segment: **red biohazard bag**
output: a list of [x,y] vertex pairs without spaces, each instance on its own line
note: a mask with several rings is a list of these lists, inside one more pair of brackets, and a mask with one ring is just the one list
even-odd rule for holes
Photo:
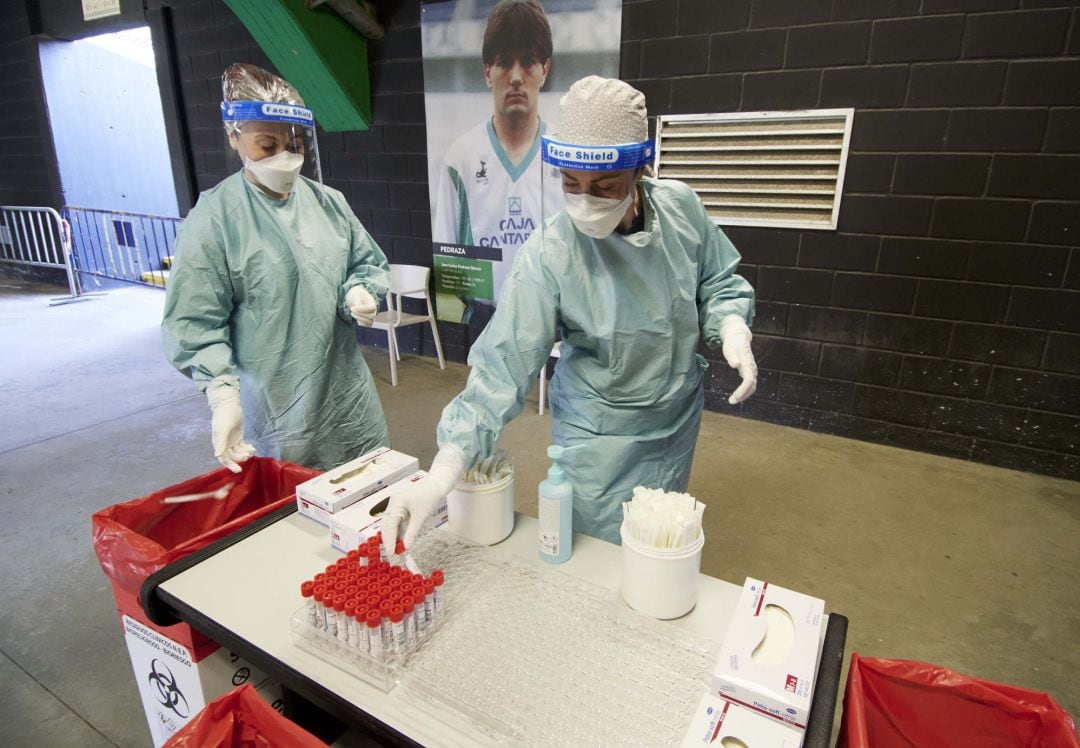
[[853,653],[846,687],[838,748],[896,748],[952,746],[1055,748],[1080,748],[1080,741],[1072,718],[1047,694],[961,675],[943,667],[906,660],[863,658]]
[[[222,468],[155,492],[99,511],[92,516],[94,548],[103,569],[116,588],[137,596],[144,580],[159,569],[194,552],[293,500],[296,486],[317,475],[320,471],[268,458],[254,457],[243,463],[243,472],[236,474]],[[211,497],[185,503],[165,503],[166,498],[213,492],[225,488],[223,499]]]
[[260,748],[267,745],[276,748],[325,748],[326,744],[280,714],[259,696],[251,684],[245,684],[212,701],[164,744],[164,748]]

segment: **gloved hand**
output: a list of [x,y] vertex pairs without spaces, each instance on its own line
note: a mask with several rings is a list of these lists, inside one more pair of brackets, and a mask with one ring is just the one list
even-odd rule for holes
[[381,534],[387,555],[394,555],[401,521],[407,519],[408,523],[403,541],[406,548],[410,548],[414,543],[424,523],[435,511],[441,502],[454,487],[467,467],[465,455],[459,447],[448,443],[440,449],[433,461],[426,477],[411,488],[391,497],[381,524]]
[[206,390],[207,399],[212,411],[212,442],[215,454],[220,463],[236,474],[242,471],[239,463],[245,461],[255,454],[255,447],[243,442],[243,416],[238,387],[224,382],[218,377],[210,383]]
[[370,327],[374,322],[377,311],[377,305],[375,300],[365,287],[358,285],[352,288],[346,293],[345,302],[352,316],[359,324]]
[[729,403],[734,405],[743,402],[755,392],[757,380],[757,365],[750,345],[752,337],[750,330],[741,316],[732,314],[723,318],[720,323],[719,332],[722,343],[722,352],[729,366],[738,370],[743,382],[729,398]]

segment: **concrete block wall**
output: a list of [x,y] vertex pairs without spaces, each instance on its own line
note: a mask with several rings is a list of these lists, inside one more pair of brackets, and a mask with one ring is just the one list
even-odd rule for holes
[[1080,476],[1080,56],[1080,8],[1076,2],[1014,0],[624,0],[622,75],[646,94],[651,115],[844,107],[856,109],[838,232],[735,228],[726,230],[745,258],[741,271],[755,284],[759,300],[754,345],[761,369],[758,394],[734,409],[725,402],[736,380],[720,356],[710,352],[707,407],[767,421],[1075,479]]
[[[742,271],[757,287],[759,300],[754,343],[761,370],[758,394],[742,407],[726,405],[736,379],[717,352],[708,352],[707,408],[742,416],[1052,475],[1080,478],[1080,156],[1080,3],[1036,0],[624,0],[621,75],[646,93],[651,114],[855,107],[856,113],[838,232],[732,228],[727,231],[745,257]],[[370,131],[319,135],[326,182],[342,191],[393,262],[431,264],[418,0],[384,4],[387,39],[370,45],[374,122]],[[245,30],[220,0],[173,0],[179,72],[199,189],[207,189],[239,166],[228,158],[218,114],[220,72],[234,60],[270,65]],[[0,77],[0,90],[30,102],[34,95],[23,2],[0,0],[6,10],[0,68],[18,75]],[[19,124],[0,132],[0,148],[33,159],[35,142],[48,146],[47,123],[5,113]],[[470,341],[463,326],[441,324],[448,357],[463,361]],[[34,195],[24,171],[0,170],[0,196]],[[433,355],[429,336],[402,335],[403,348]],[[364,341],[385,345],[385,336],[368,334]]]
[[30,36],[30,21],[25,3],[5,0],[0,5],[0,98],[4,105],[0,110],[0,205],[28,205],[60,207],[59,182],[50,131],[48,127],[36,44]]

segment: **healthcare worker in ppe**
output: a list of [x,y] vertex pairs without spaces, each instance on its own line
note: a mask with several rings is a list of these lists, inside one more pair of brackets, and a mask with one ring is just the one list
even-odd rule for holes
[[426,480],[392,498],[383,522],[383,540],[392,545],[406,519],[405,546],[412,544],[421,526],[466,469],[493,452],[503,426],[521,411],[527,394],[557,338],[562,338],[561,355],[549,389],[554,443],[577,448],[562,462],[574,491],[574,530],[618,543],[622,504],[637,486],[686,491],[701,418],[705,361],[696,351],[702,330],[707,344],[721,348],[726,361],[741,374],[742,382],[728,400],[737,404],[755,392],[757,371],[750,344],[754,291],[748,282],[734,273],[741,256],[708,215],[699,197],[684,183],[646,177],[644,167],[654,159],[654,143],[649,139],[644,95],[622,81],[591,76],[576,82],[561,100],[561,122],[556,134],[543,140],[544,175],[561,179],[566,208],[533,234],[519,252],[491,321],[468,355],[471,371],[465,390],[444,409],[437,431],[439,449]]
[[250,455],[258,454],[326,470],[390,442],[386,421],[370,374],[355,338],[354,323],[370,325],[391,281],[387,259],[353,213],[340,192],[322,185],[313,116],[295,89],[283,79],[252,65],[234,64],[223,75],[222,115],[228,142],[244,168],[204,193],[182,224],[175,245],[176,260],[168,282],[162,330],[166,357],[206,394],[212,413],[212,442],[216,458],[235,473]]

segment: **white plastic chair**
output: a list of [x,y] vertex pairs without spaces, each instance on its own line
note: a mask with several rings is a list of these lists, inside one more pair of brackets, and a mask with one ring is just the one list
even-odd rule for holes
[[[372,328],[387,330],[392,385],[397,386],[397,362],[401,358],[396,336],[396,328],[427,322],[430,322],[440,368],[445,370],[445,362],[428,288],[430,268],[423,266],[396,264],[391,264],[391,285],[386,298],[388,309],[377,314]],[[427,315],[404,313],[402,309],[402,297],[426,300]]]
[[[543,416],[545,412],[546,390],[546,376],[547,366],[545,361],[545,365],[541,369],[539,375],[539,383],[540,387],[539,400],[539,415]],[[550,357],[561,358],[560,346],[561,348],[561,341],[557,341],[551,350]]]

